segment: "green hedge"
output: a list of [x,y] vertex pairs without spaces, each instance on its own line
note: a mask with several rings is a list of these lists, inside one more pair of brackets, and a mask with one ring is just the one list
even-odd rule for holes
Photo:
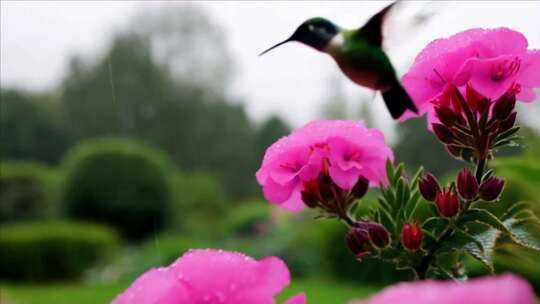
[[66,175],[63,193],[63,200],[66,214],[73,218],[99,222],[108,224],[116,228],[127,239],[140,239],[153,234],[166,225],[170,210],[171,192],[166,157],[158,151],[137,142],[125,139],[106,138],[84,142],[78,145],[69,152],[65,160]]
[[110,256],[116,249],[118,242],[115,232],[107,227],[99,225],[73,222],[29,222],[10,224],[0,226],[0,278],[8,280],[27,280],[38,281],[55,280],[76,278],[82,275],[84,271]]
[[56,216],[59,210],[58,201],[59,175],[54,169],[35,162],[0,160],[0,223],[12,222],[16,221],[41,219]]
[[171,213],[171,230],[180,231],[187,234],[197,235],[199,237],[224,237],[223,233],[217,227],[217,223],[220,223],[226,216],[226,212],[232,208],[222,187],[215,177],[204,173],[180,173],[178,172],[172,175],[172,183],[174,191],[173,205]]

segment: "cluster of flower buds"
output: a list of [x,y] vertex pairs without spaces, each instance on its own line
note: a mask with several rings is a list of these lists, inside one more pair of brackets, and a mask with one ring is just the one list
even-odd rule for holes
[[386,228],[380,224],[373,222],[355,222],[345,237],[345,241],[347,246],[354,255],[359,259],[370,255],[390,245],[391,241],[390,234]]
[[339,187],[326,172],[322,172],[316,179],[304,183],[304,189],[301,193],[302,200],[307,207],[312,208],[320,208],[328,213],[340,216],[347,212],[351,205],[357,200],[363,197],[367,192],[369,184],[368,180],[361,175],[353,188],[347,191]]
[[498,177],[490,176],[482,180],[480,186],[477,179],[469,169],[462,169],[458,174],[456,183],[457,187],[453,184],[446,188],[441,189],[441,187],[435,176],[430,173],[426,174],[420,178],[418,184],[419,190],[423,197],[427,200],[435,203],[437,210],[441,216],[451,218],[457,215],[460,209],[460,198],[464,201],[472,202],[479,199],[489,202],[499,200],[504,186],[504,180]]
[[474,175],[467,169],[463,169],[458,173],[457,184],[457,188],[460,195],[464,200],[473,201],[479,198],[484,201],[495,201],[499,199],[503,189],[504,185],[504,181],[501,177],[492,176],[485,178],[480,185]]
[[514,126],[516,119],[516,114],[514,110],[516,102],[516,94],[519,90],[519,86],[515,85],[498,99],[494,101],[489,100],[471,88],[467,86],[465,96],[455,87],[447,89],[437,101],[434,110],[439,122],[432,124],[433,131],[439,140],[445,144],[449,153],[455,157],[464,159],[479,158],[486,158],[493,148],[509,143],[517,130]]
[[401,234],[401,243],[404,248],[410,251],[414,251],[419,250],[422,244],[423,232],[421,226],[417,223],[408,223],[404,225]]

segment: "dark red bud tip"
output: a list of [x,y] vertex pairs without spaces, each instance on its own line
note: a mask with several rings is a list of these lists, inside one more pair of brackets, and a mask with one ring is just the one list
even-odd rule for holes
[[495,201],[499,199],[504,187],[504,180],[498,177],[492,176],[481,183],[479,190],[480,198],[485,201]]
[[512,112],[506,119],[501,122],[500,123],[498,129],[496,130],[500,133],[504,132],[508,130],[514,126],[516,121],[517,114],[516,112]]
[[372,254],[369,250],[370,241],[369,240],[369,235],[367,230],[359,228],[351,228],[345,237],[345,242],[350,251],[357,257],[359,258]]
[[426,200],[430,201],[434,201],[438,192],[440,192],[440,187],[438,182],[435,176],[430,173],[427,173],[419,179],[418,184],[419,190],[422,195]]
[[451,127],[457,123],[462,124],[464,124],[464,120],[462,116],[454,111],[448,107],[444,106],[440,106],[442,107],[435,107],[435,112],[441,123],[449,127]]
[[492,103],[487,99],[482,99],[477,103],[475,111],[476,110],[479,114],[483,114],[484,112],[488,113],[487,112]]
[[314,208],[317,207],[318,201],[318,197],[314,194],[310,192],[306,191],[302,191],[301,194],[301,198],[305,205],[310,208]]
[[452,190],[443,190],[437,194],[435,201],[438,211],[441,216],[450,218],[455,216],[459,210],[459,199],[456,192]]
[[475,198],[478,194],[478,190],[479,186],[477,181],[475,177],[470,170],[466,169],[462,169],[458,174],[457,181],[457,188],[460,195],[463,199],[467,200],[471,200]]
[[454,157],[457,158],[461,158],[462,152],[462,148],[458,146],[454,145],[446,145],[446,148],[449,154]]
[[422,243],[423,236],[423,232],[419,224],[412,223],[404,224],[401,234],[401,242],[402,246],[408,250],[414,251],[417,250],[421,247]]
[[327,202],[333,200],[335,195],[334,194],[341,191],[334,183],[328,174],[321,174],[318,179],[319,185],[320,197],[323,202]]
[[495,103],[493,107],[492,114],[493,118],[497,119],[498,120],[505,120],[511,113],[514,110],[516,102],[516,98],[515,93],[514,93],[510,91],[500,97]]
[[487,98],[478,92],[468,85],[466,87],[466,98],[467,102],[472,110],[477,112],[482,113],[482,108],[487,100]]
[[360,176],[358,180],[354,186],[353,187],[351,191],[355,198],[359,199],[363,197],[367,192],[369,184],[369,182],[365,177],[361,176]]
[[453,143],[455,137],[451,130],[447,127],[441,124],[437,123],[433,123],[432,125],[434,133],[440,141],[446,144],[448,144]]

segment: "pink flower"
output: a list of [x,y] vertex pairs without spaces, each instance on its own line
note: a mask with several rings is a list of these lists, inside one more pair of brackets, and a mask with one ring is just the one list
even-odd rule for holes
[[461,304],[465,303],[484,304],[535,304],[535,298],[534,293],[528,282],[516,276],[509,274],[505,274],[495,277],[490,277],[475,279],[465,283],[450,281],[426,281],[407,283],[402,283],[389,287],[367,300],[363,301],[355,301],[350,304],[431,304],[435,303],[440,304]]
[[[150,270],[142,275],[123,293],[114,300],[112,304],[203,304],[234,304],[238,303],[253,304],[271,304],[275,303],[274,297],[290,283],[290,275],[287,267],[283,261],[275,257],[268,257],[258,261],[239,253],[207,249],[189,251],[169,266]],[[289,299],[285,304],[305,304],[305,298],[302,294]]]
[[362,122],[321,120],[312,122],[275,142],[266,152],[261,167],[256,173],[257,181],[263,188],[263,192],[266,199],[290,211],[299,211],[305,207],[300,194],[305,188],[305,183],[316,179],[321,172],[328,173],[334,183],[342,189],[349,190],[353,187],[361,176],[369,180],[371,186],[387,183],[385,164],[388,159],[393,160],[393,154],[391,150],[385,143],[383,134],[375,129],[369,129]]
[[[433,112],[433,105],[441,94],[451,85],[458,86],[464,93],[466,84],[482,95],[492,100],[497,99],[514,86],[519,92],[516,99],[527,102],[535,100],[533,88],[540,87],[540,50],[527,50],[528,44],[527,39],[520,33],[503,27],[495,29],[471,29],[454,35],[446,39],[438,39],[432,42],[417,56],[411,69],[403,77],[403,84],[417,105],[420,115],[427,113],[430,123],[438,121]],[[414,113],[408,112],[404,118],[415,117]]]

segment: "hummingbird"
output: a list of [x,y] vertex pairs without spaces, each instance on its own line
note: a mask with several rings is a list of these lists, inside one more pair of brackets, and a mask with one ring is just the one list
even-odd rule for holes
[[386,53],[382,48],[383,37],[382,28],[385,16],[397,2],[393,2],[371,17],[363,27],[351,30],[342,29],[329,20],[319,17],[311,18],[302,23],[289,38],[263,51],[260,56],[286,43],[294,41],[299,42],[331,56],[345,75],[356,84],[381,92],[384,101],[392,117],[397,120],[408,109],[415,113],[419,112],[414,103],[400,83],[395,70]]

